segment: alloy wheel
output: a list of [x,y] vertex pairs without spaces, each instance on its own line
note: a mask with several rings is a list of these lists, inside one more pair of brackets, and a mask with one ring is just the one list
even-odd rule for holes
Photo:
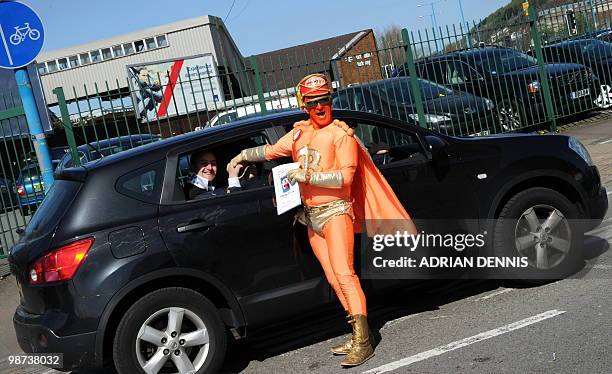
[[137,359],[141,367],[147,374],[166,373],[195,373],[203,366],[208,355],[210,345],[210,339],[207,327],[202,319],[190,310],[178,307],[168,307],[160,310],[151,315],[140,327],[135,345]]
[[522,213],[515,226],[515,242],[516,248],[520,255],[526,257],[529,265],[535,268],[544,270],[551,269],[562,263],[569,253],[571,245],[572,234],[568,220],[558,209],[548,205],[536,205],[528,209]]
[[506,131],[513,131],[521,128],[521,120],[519,111],[514,108],[509,104],[505,105],[501,105],[498,110],[499,114],[499,120],[503,130]]
[[598,95],[594,103],[598,107],[604,109],[608,108],[612,106],[612,88],[608,85],[601,85],[599,94]]

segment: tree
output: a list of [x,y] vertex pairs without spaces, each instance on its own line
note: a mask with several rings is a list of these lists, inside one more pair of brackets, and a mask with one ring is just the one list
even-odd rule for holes
[[384,77],[389,77],[392,70],[405,62],[405,52],[404,45],[401,34],[402,28],[397,25],[391,25],[375,33],[379,59]]

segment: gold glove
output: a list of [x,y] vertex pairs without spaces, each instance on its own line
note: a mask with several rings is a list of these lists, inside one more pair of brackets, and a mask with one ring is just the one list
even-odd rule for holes
[[302,183],[306,182],[307,175],[307,171],[305,169],[299,168],[297,169],[289,170],[287,174],[288,179],[291,184],[295,184],[297,182],[302,182]]
[[334,188],[342,188],[343,184],[343,174],[339,171],[330,171],[328,172],[313,172],[310,177],[309,184],[314,185],[321,187]]
[[265,149],[266,145],[259,146],[242,150],[239,154],[230,160],[230,166],[233,168],[238,164],[242,162],[259,162],[266,161],[265,154]]

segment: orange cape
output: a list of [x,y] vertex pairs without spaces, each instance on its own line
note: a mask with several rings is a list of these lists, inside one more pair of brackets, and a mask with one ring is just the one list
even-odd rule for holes
[[417,230],[412,220],[388,183],[371,158],[368,152],[357,136],[353,134],[359,145],[358,165],[354,176],[352,186],[353,208],[355,217],[354,226],[355,232],[362,232],[365,225],[367,235],[371,237],[376,234],[393,234],[397,231],[406,231],[410,234],[416,234]]

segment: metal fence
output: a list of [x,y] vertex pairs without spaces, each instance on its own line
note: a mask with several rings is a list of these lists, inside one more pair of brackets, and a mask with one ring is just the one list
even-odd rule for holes
[[17,229],[24,227],[29,219],[29,213],[25,216],[19,204],[28,201],[42,200],[44,196],[42,190],[24,189],[24,182],[38,180],[38,170],[35,156],[33,152],[33,145],[28,135],[24,112],[18,97],[7,95],[0,95],[0,200],[0,258],[5,256],[8,250],[18,238]]
[[[149,72],[143,67],[131,67],[129,76],[89,86],[55,88],[56,103],[49,108],[54,115],[54,134],[49,137],[49,143],[60,149],[56,158],[68,167],[142,144],[143,137],[151,141],[230,122],[238,118],[297,108],[294,85],[306,74],[321,73],[328,75],[334,86],[333,103],[335,108],[367,111],[404,120],[410,125],[420,126],[454,136],[472,136],[545,128],[555,131],[557,123],[580,113],[610,106],[612,67],[602,62],[604,57],[612,57],[612,45],[606,41],[610,12],[599,3],[593,8],[588,0],[540,12],[531,6],[526,14],[510,14],[507,19],[495,19],[410,32],[406,29],[375,38],[367,35],[337,44],[323,43],[313,48],[293,48],[232,62],[216,69],[202,68],[192,69],[185,76]],[[38,204],[41,188],[25,182],[24,195],[35,199],[26,201],[20,195],[3,193],[0,235],[3,247],[1,257],[16,238],[15,229],[23,227]],[[30,138],[18,136],[4,137],[0,170],[7,180],[7,191],[16,191],[15,185],[24,184],[24,170],[35,164]],[[20,107],[14,102],[6,107]]]

